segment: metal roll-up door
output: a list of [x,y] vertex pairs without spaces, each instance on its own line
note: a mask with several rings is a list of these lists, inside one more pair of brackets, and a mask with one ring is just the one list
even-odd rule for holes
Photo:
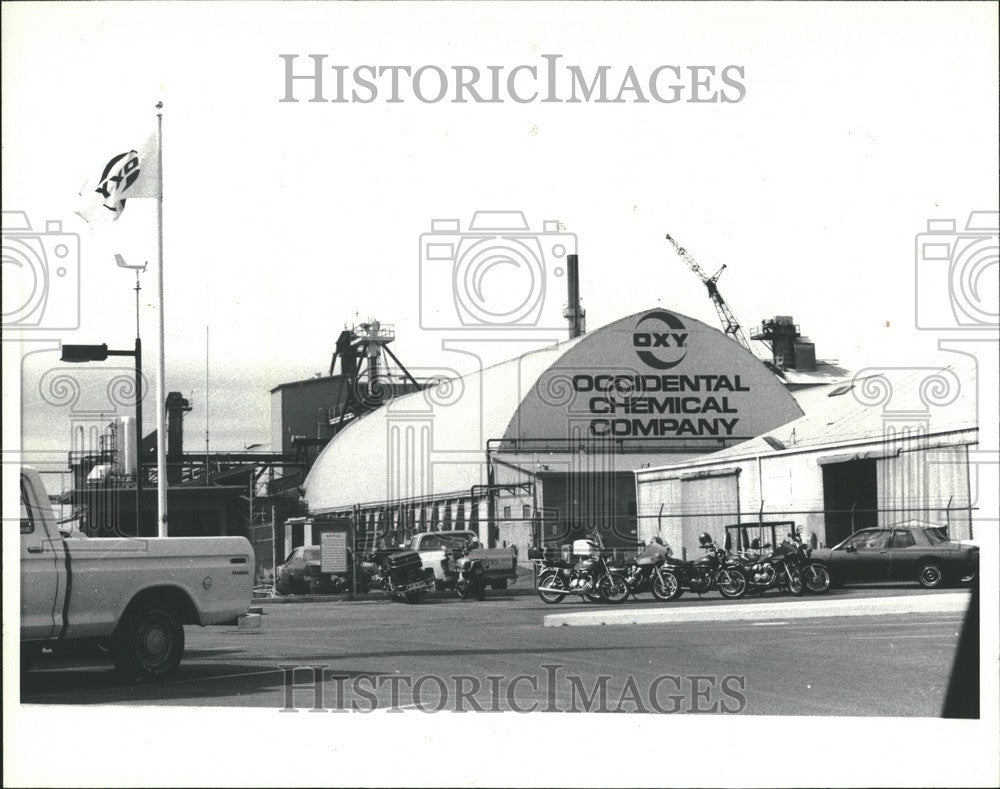
[[700,533],[707,532],[719,546],[725,545],[725,527],[739,522],[739,503],[738,468],[715,473],[685,476],[681,478],[682,534],[682,546],[688,559],[696,559],[703,555],[698,540]]

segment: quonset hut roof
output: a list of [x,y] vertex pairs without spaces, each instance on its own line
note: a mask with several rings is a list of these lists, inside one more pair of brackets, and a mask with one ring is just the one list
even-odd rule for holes
[[359,504],[468,495],[472,486],[486,484],[486,443],[518,455],[582,452],[584,447],[611,448],[626,458],[616,468],[635,468],[653,459],[658,464],[686,455],[712,452],[764,433],[803,415],[797,402],[761,361],[718,330],[673,311],[653,309],[625,317],[582,336],[395,399],[340,431],[321,452],[305,482],[305,496],[313,513],[341,510]]

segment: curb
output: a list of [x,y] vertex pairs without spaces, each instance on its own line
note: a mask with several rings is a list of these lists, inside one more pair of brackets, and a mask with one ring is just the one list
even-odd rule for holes
[[[269,605],[282,605],[339,602],[361,602],[376,601],[391,602],[384,592],[355,594],[297,595],[289,595],[273,597],[259,597],[252,600],[252,606]],[[503,590],[487,590],[486,600],[521,596],[534,595],[536,591],[534,587],[522,587]],[[428,599],[459,599],[454,590],[438,592],[427,592],[425,596]]]
[[769,603],[751,603],[697,607],[661,607],[654,609],[605,609],[576,613],[546,615],[543,620],[544,627],[573,626],[668,624],[673,623],[751,621],[856,616],[866,616],[917,613],[942,613],[965,612],[971,597],[966,592],[929,595],[865,598],[846,600],[824,600],[808,599]]

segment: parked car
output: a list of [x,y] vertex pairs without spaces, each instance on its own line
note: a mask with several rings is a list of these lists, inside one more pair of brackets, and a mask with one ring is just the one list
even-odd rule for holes
[[172,673],[181,662],[185,642],[184,625],[214,625],[232,622],[250,610],[254,553],[249,541],[242,537],[89,538],[70,528],[65,536],[57,527],[45,488],[37,471],[26,467],[20,473],[21,512],[20,525],[21,669],[27,671],[45,648],[62,653],[102,646],[122,676],[133,682],[156,679]]
[[813,549],[811,559],[827,566],[834,584],[888,581],[916,581],[926,588],[935,588],[974,579],[978,571],[979,547],[959,543],[948,539],[946,530],[933,524],[907,523],[884,528],[872,528],[858,531],[831,549]]
[[[299,594],[316,594],[345,592],[349,590],[350,580],[347,574],[324,573],[321,569],[321,546],[300,546],[292,550],[281,565],[276,570],[275,591],[280,595]],[[351,553],[348,549],[348,566],[351,566]]]

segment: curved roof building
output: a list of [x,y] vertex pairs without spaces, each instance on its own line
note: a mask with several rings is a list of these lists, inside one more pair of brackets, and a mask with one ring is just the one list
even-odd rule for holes
[[635,531],[635,470],[704,455],[761,435],[803,415],[794,398],[762,362],[719,331],[684,315],[658,308],[631,315],[572,340],[526,354],[425,390],[398,397],[339,432],[320,453],[305,482],[305,498],[313,515],[361,513],[369,524],[383,523],[400,530],[495,526],[483,535],[484,541],[524,543],[529,529],[532,539],[565,539],[569,533],[604,525],[626,544]]

